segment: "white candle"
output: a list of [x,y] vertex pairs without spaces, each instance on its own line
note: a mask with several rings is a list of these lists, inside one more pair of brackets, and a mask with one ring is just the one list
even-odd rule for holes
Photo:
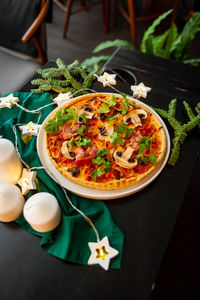
[[25,204],[23,212],[24,213],[24,217],[29,224],[30,224],[33,229],[39,232],[47,232],[52,230],[56,228],[59,224],[61,220],[61,210],[57,200],[53,195],[45,192],[42,192],[35,194],[28,199]]
[[10,222],[16,220],[22,212],[23,211],[24,203],[25,202],[23,197],[18,187],[13,184],[0,184],[0,221],[5,222]]
[[21,176],[22,170],[22,165],[18,155],[12,142],[6,139],[1,138],[3,139],[0,139],[0,183],[11,183],[16,184]]

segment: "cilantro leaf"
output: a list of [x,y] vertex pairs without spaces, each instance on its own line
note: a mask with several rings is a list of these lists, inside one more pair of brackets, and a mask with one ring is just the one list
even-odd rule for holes
[[107,120],[110,121],[114,120],[118,118],[119,114],[117,114],[113,116],[107,116]]
[[48,122],[45,126],[45,130],[50,134],[55,134],[58,132],[58,128],[62,126],[67,122],[71,120],[74,122],[76,121],[77,117],[77,111],[75,107],[71,107],[68,109],[63,108],[57,112],[55,118],[48,121]]
[[139,143],[138,142],[139,146],[139,153],[141,154],[145,152],[146,151],[146,147],[148,147],[149,149],[150,145],[150,138],[146,137],[142,137]]
[[88,132],[88,127],[86,125],[82,125],[81,128],[76,130],[76,134],[77,133],[82,136],[83,134],[84,136],[84,132]]
[[128,106],[132,105],[131,104],[129,100],[128,101],[127,97],[125,93],[121,93],[121,95],[124,99],[125,104]]
[[105,159],[101,158],[102,157],[98,157],[93,159],[92,158],[92,162],[95,164],[100,165],[105,163]]
[[74,145],[74,137],[73,137],[67,142],[69,143],[67,143],[70,149],[72,149]]
[[115,129],[118,133],[125,134],[127,130],[127,125],[123,124],[119,124]]
[[103,158],[106,154],[107,156],[109,152],[110,151],[106,149],[102,149],[97,152],[97,157],[93,159],[92,158],[93,163],[99,165],[107,163],[105,162],[107,161]]
[[76,108],[74,106],[70,107],[70,108],[66,110],[68,114],[67,113],[68,120],[71,120],[76,121],[77,117],[78,117],[78,113]]
[[48,122],[44,127],[45,131],[49,133],[50,134],[56,134],[58,130],[58,127],[56,121],[53,119],[49,120]]
[[137,159],[138,163],[142,163],[147,164],[148,162],[148,161],[147,157],[143,156],[140,154],[137,156]]
[[106,156],[104,155],[109,153],[109,150],[105,149],[102,149],[97,152],[97,157],[99,157],[103,158],[103,156]]
[[84,138],[80,136],[78,136],[75,140],[76,145],[81,146],[89,147],[92,146],[92,141],[89,139]]
[[97,169],[92,172],[91,171],[91,175],[96,182],[97,178],[98,177],[99,177],[103,174],[103,170],[100,168]]
[[125,109],[125,105],[122,101],[120,104],[122,108],[122,115],[125,115],[127,111],[126,107]]
[[112,162],[110,161],[106,161],[104,165],[104,172],[107,174],[112,167]]
[[123,124],[119,124],[115,129],[118,133],[124,134],[126,138],[129,138],[131,134],[131,133],[135,131],[135,128],[128,128],[127,125]]
[[135,128],[127,128],[125,135],[126,138],[130,138],[131,133],[134,132],[135,132]]
[[117,102],[117,98],[113,95],[112,96],[107,102],[109,106],[115,106]]
[[157,163],[157,156],[156,158],[157,151],[154,155],[152,152],[149,156],[149,161],[154,165],[158,164]]
[[111,143],[115,146],[118,144],[124,145],[124,140],[120,134],[116,132],[114,132],[111,136]]
[[86,116],[83,114],[81,114],[79,118],[79,119],[81,123],[85,123],[86,124],[88,120]]
[[110,108],[109,107],[106,103],[102,103],[98,111],[100,113],[109,113],[110,112]]

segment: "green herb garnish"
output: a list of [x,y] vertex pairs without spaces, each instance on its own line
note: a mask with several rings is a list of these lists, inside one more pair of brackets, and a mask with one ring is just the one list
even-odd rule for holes
[[48,122],[44,127],[45,131],[49,133],[50,134],[56,134],[58,130],[58,127],[56,121],[53,119],[49,120]]
[[77,112],[75,108],[71,107],[71,108],[67,110],[64,108],[56,113],[56,115],[54,119],[49,120],[45,127],[44,127],[46,131],[50,134],[56,134],[58,131],[59,127],[63,126],[64,124],[70,120],[73,120],[71,121],[75,122],[77,117]]
[[[145,137],[141,138],[140,142],[138,143],[139,145],[139,153],[137,157],[138,163],[142,163],[147,164],[149,162],[153,164],[154,165],[156,165],[157,157],[156,158],[157,152],[154,155],[152,152],[152,142],[154,134],[150,138],[149,137]],[[144,156],[144,154],[147,148],[149,148],[150,152],[150,155],[148,156]]]
[[127,98],[127,97],[125,93],[121,93],[122,98],[123,97],[125,104],[129,107],[131,105],[132,105],[128,99]]
[[105,163],[105,159],[104,159],[100,157],[96,157],[98,158],[93,158],[92,160],[94,164],[100,165]]
[[83,114],[81,114],[79,118],[80,119],[82,120],[80,121],[86,124],[88,120],[86,116]]
[[83,134],[84,136],[85,131],[87,134],[88,130],[88,127],[86,125],[82,125],[81,128],[76,130],[76,134],[77,133],[82,136]]
[[141,154],[145,152],[147,147],[149,148],[150,146],[150,138],[146,137],[142,137],[139,143],[138,142],[139,146],[139,154]]
[[94,181],[96,181],[98,176],[99,178],[103,173],[104,171],[100,168],[97,169],[92,172],[91,173],[92,178],[93,176]]
[[111,143],[115,146],[118,144],[124,145],[124,140],[121,135],[117,132],[114,132],[111,136]]
[[107,174],[112,167],[112,162],[110,161],[106,161],[104,165],[104,172]]
[[148,158],[151,164],[152,163],[154,165],[158,164],[157,163],[157,155],[156,157],[157,153],[157,151],[155,154],[151,153]]
[[119,114],[117,114],[113,116],[107,116],[107,120],[110,121],[114,120],[118,118]]
[[67,143],[70,149],[71,149],[75,146],[74,145],[75,140],[73,136],[68,142],[69,143]]
[[122,108],[122,114],[125,115],[127,111],[127,110],[124,103],[122,101],[120,104]]
[[80,136],[78,136],[75,140],[76,145],[79,146],[88,147],[92,146],[92,141],[89,139],[84,138]]
[[102,103],[98,111],[100,113],[109,113],[110,112],[110,108],[109,107],[106,103]]
[[[97,157],[93,159],[92,158],[93,163],[97,165],[101,165],[102,166],[92,172],[91,171],[91,175],[96,182],[97,178],[97,177],[101,176],[103,173],[107,174],[112,167],[112,163],[109,159],[108,152],[109,154],[109,150],[105,149],[102,149],[97,152]],[[104,157],[107,156],[107,158]]]
[[118,133],[124,134],[126,138],[129,138],[131,134],[131,133],[135,131],[135,128],[128,128],[127,125],[123,124],[119,124],[115,129]]
[[112,96],[110,99],[109,98],[107,102],[109,106],[115,106],[117,102],[117,98],[113,95]]
[[78,113],[76,107],[73,106],[71,107],[70,108],[66,110],[68,112],[67,117],[68,121],[73,120],[71,121],[76,121],[78,116]]

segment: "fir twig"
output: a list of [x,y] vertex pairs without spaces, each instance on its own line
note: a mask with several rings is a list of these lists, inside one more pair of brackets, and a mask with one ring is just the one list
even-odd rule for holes
[[76,60],[71,64],[67,66],[64,63],[59,57],[56,61],[57,68],[52,68],[38,69],[37,72],[42,78],[35,79],[30,82],[34,85],[38,85],[38,88],[30,90],[36,93],[41,93],[49,91],[53,91],[59,93],[66,93],[70,91],[74,93],[76,92],[76,95],[80,95],[86,93],[84,90],[91,88],[95,73],[97,74],[99,70],[98,65],[94,65],[93,70],[88,73],[86,66],[82,66],[78,60]]
[[197,126],[200,126],[200,104],[199,102],[195,108],[196,113],[197,111],[197,115],[193,112],[189,105],[185,100],[183,103],[185,108],[188,116],[189,117],[189,121],[183,124],[182,124],[177,120],[175,116],[176,114],[176,107],[177,101],[178,100],[174,99],[169,103],[168,110],[168,111],[162,109],[156,108],[152,108],[163,117],[167,119],[170,125],[173,127],[174,131],[174,136],[172,140],[172,146],[169,161],[168,160],[169,165],[174,166],[178,160],[179,158],[181,148],[181,144],[183,144],[186,138],[188,133]]

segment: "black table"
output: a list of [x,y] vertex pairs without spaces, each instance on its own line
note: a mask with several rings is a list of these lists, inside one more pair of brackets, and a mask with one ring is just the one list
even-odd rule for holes
[[[179,257],[178,247],[186,242],[200,250],[200,243],[192,239],[197,234],[197,228],[200,224],[197,217],[199,195],[195,196],[198,189],[199,168],[194,170],[194,165],[200,166],[200,160],[197,155],[200,148],[199,132],[197,128],[190,134],[182,148],[180,159],[175,167],[166,166],[160,175],[147,187],[138,193],[122,199],[111,200],[106,202],[115,221],[125,234],[123,258],[121,270],[110,270],[106,272],[102,269],[93,267],[87,267],[62,261],[44,252],[39,246],[39,239],[25,231],[16,224],[6,224],[0,223],[0,300],[45,299],[95,300],[108,299],[126,299],[145,300],[150,299],[151,293],[154,299],[193,299],[195,289],[190,290],[190,286],[179,286],[179,290],[175,292],[176,286],[170,286],[177,295],[173,298],[167,296],[167,286],[170,282],[170,273],[173,268],[168,268],[168,262],[175,263]],[[180,120],[187,120],[182,101],[187,100],[193,109],[199,99],[199,87],[200,69],[136,52],[136,51],[119,48],[114,54],[109,62],[105,65],[105,69],[117,69],[124,76],[124,71],[118,68],[124,68],[135,74],[138,82],[142,82],[147,86],[151,87],[152,91],[144,102],[155,107],[166,108],[171,99],[176,97],[178,101],[177,109]],[[191,257],[184,257],[183,253],[187,247],[182,247],[181,252],[187,267],[180,270],[185,279],[191,279],[190,268]],[[118,83],[117,88],[121,91],[131,94],[130,86],[134,79],[125,72],[128,84],[122,81]],[[103,88],[100,84],[96,83],[93,88],[99,91],[110,91],[110,88]],[[185,233],[186,225],[190,220],[191,235]],[[199,264],[198,254],[196,250],[195,262]],[[30,90],[30,83],[21,91]],[[151,290],[155,287],[156,277],[158,282],[153,294]],[[168,127],[171,137],[173,131]],[[184,298],[184,292],[188,289],[186,294],[187,298]],[[195,219],[195,226],[191,225]],[[160,265],[164,257],[164,264]],[[177,244],[177,235],[179,239]],[[180,267],[181,263],[176,267]]]

